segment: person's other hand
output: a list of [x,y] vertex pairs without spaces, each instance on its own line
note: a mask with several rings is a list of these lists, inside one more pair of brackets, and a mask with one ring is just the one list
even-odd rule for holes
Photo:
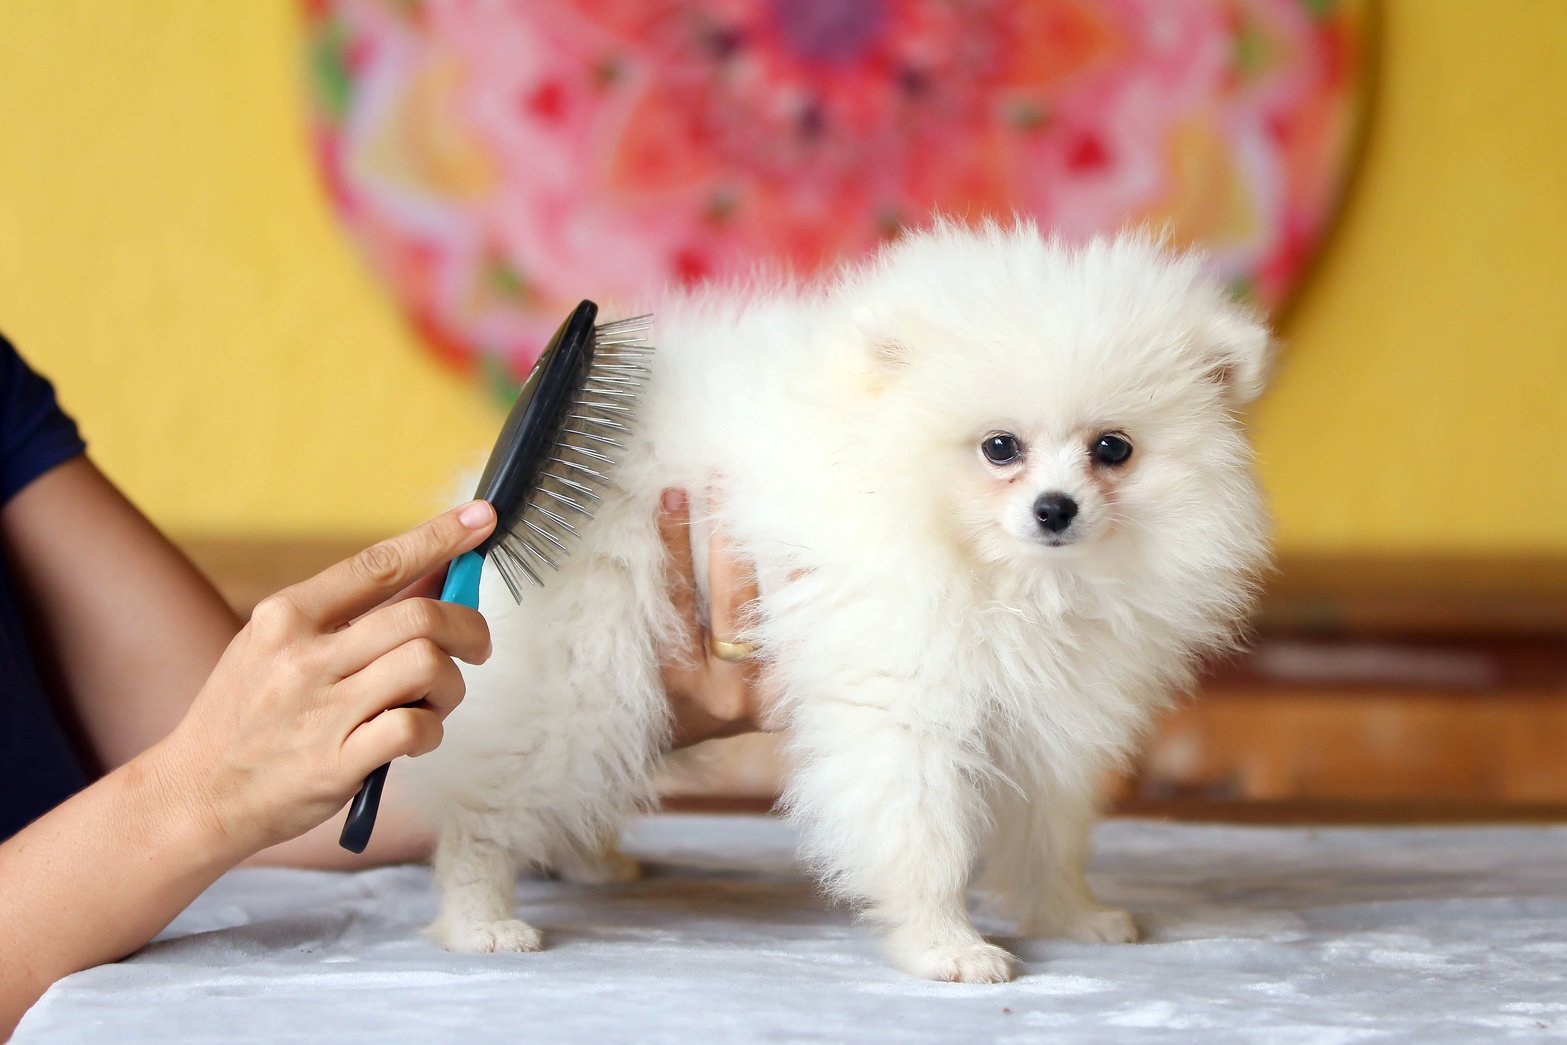
[[681,642],[666,652],[661,662],[661,675],[675,720],[675,747],[763,729],[760,702],[760,663],[756,660],[726,661],[714,655],[708,638],[733,643],[743,627],[747,605],[759,596],[753,569],[735,558],[726,536],[715,527],[709,537],[708,566],[710,621],[700,619],[689,530],[690,510],[685,491],[669,490],[663,494],[659,514],[659,530],[665,546],[669,595],[684,624]]
[[488,625],[475,609],[419,597],[388,600],[452,558],[477,546],[496,524],[493,509],[481,500],[445,513],[416,529],[378,544],[312,578],[263,600],[224,654],[184,718],[159,746],[159,767],[233,846],[245,854],[293,837],[325,821],[344,805],[374,768],[401,755],[417,756],[433,750],[442,738],[442,720],[464,697],[464,681],[453,658],[477,664],[489,658],[491,647]]

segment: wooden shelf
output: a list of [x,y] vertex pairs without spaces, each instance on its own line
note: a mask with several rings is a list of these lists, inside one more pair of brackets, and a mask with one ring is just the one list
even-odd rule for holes
[[1405,637],[1567,637],[1567,558],[1539,557],[1474,558],[1382,555],[1356,555],[1339,557],[1305,556],[1285,557],[1268,583],[1258,626],[1260,634],[1343,636],[1394,635]]
[[[1386,801],[1228,801],[1134,799],[1115,802],[1108,811],[1109,816],[1236,824],[1357,825],[1567,823],[1567,804],[1502,804],[1486,802]],[[696,813],[766,813],[775,810],[776,799],[768,797],[689,796],[679,795],[664,799],[665,811]]]
[[[1567,810],[1567,560],[1469,560],[1383,557],[1287,558],[1269,582],[1250,652],[1208,671],[1199,696],[1166,719],[1149,743],[1135,773],[1113,785],[1118,809],[1142,815],[1245,821],[1340,822],[1560,819]],[[369,541],[192,540],[187,549],[242,613],[267,594],[313,574]],[[733,740],[702,780],[669,781],[669,786],[702,807],[769,807],[783,768],[768,737]]]
[[[1530,639],[1567,637],[1567,558],[1458,558],[1354,555],[1285,557],[1267,581],[1257,629],[1262,636]],[[190,555],[212,576],[235,606],[245,612],[266,594],[307,577],[370,543],[375,538],[345,539],[210,538],[197,536],[182,542]]]

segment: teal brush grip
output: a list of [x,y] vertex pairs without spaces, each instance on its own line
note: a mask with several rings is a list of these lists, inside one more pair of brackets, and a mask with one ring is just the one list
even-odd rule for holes
[[[352,801],[340,837],[340,847],[355,853],[362,853],[368,844],[375,824],[381,797],[390,763],[380,766],[371,772]],[[476,551],[470,551],[459,556],[450,562],[440,598],[444,602],[459,604],[477,610],[484,556]]]
[[459,556],[450,563],[440,599],[444,602],[459,604],[477,610],[478,606],[480,581],[484,558],[478,551],[470,551]]

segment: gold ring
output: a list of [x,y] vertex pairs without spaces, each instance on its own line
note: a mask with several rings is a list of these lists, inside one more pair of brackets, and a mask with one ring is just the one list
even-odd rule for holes
[[754,644],[746,642],[731,642],[722,640],[710,635],[708,641],[709,650],[713,656],[722,661],[729,663],[742,663],[751,659],[754,653],[755,648]]

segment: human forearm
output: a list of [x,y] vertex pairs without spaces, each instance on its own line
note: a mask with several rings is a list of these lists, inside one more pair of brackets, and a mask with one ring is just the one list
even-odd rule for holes
[[53,674],[58,696],[89,746],[98,769],[108,770],[123,763],[167,733],[181,717],[241,624],[210,583],[85,457],[77,457],[38,477],[0,510],[0,534],[12,574],[38,632],[40,654]]
[[28,1007],[59,977],[126,955],[146,943],[207,886],[246,854],[244,841],[227,836],[197,800],[162,747],[154,747],[90,786],[0,846],[0,966],[7,970],[0,983],[0,1037],[7,1036]]

